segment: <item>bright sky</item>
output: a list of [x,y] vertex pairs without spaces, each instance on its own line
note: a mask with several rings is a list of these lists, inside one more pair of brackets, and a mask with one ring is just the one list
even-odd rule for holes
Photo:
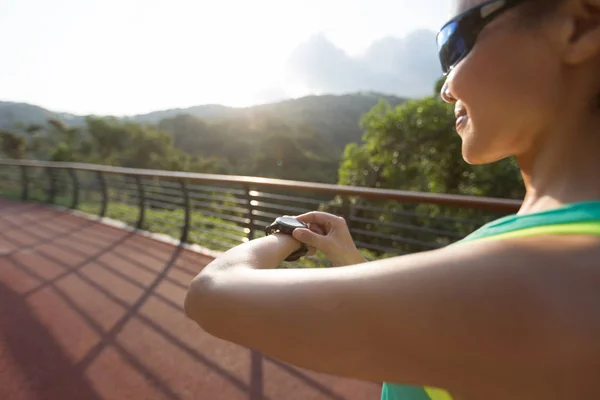
[[338,47],[353,56],[358,56],[375,40],[388,36],[401,38],[413,30],[425,28],[436,31],[449,16],[450,0],[217,0],[209,2],[205,0],[0,0],[0,100],[32,103],[52,110],[84,114],[136,114],[162,109],[213,103],[235,106],[250,105],[261,101],[266,93],[277,91],[292,97],[307,94],[302,84],[287,78],[286,65],[295,48],[321,32]]

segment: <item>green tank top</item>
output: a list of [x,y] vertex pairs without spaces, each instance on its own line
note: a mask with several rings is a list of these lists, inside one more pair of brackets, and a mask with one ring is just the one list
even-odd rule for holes
[[[556,209],[524,215],[510,215],[490,222],[455,244],[467,242],[487,240],[497,240],[507,238],[514,238],[550,234],[575,234],[600,235],[600,201],[591,201],[569,204]],[[437,388],[428,387],[410,386],[388,383],[383,383],[381,400],[453,400],[452,396],[447,391]]]

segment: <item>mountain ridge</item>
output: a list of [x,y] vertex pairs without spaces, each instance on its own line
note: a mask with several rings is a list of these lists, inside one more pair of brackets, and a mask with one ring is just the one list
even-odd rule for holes
[[[157,126],[160,130],[171,134],[177,146],[188,152],[193,146],[199,152],[209,144],[221,141],[234,141],[241,147],[245,140],[254,140],[268,133],[275,133],[292,138],[299,136],[312,136],[319,139],[320,146],[340,157],[347,144],[360,141],[363,134],[360,122],[362,116],[383,100],[394,106],[404,103],[408,99],[372,92],[357,92],[344,94],[311,95],[277,102],[246,107],[231,107],[215,104],[210,104],[181,108],[154,111],[149,113],[129,116],[112,117],[120,121]],[[0,128],[23,136],[29,126],[36,125],[43,127],[48,126],[48,119],[57,119],[73,127],[86,127],[86,116],[54,112],[35,105],[23,103],[0,102]],[[89,115],[98,118],[110,116]],[[220,147],[215,144],[213,148]]]
[[309,95],[296,98],[287,99],[276,102],[260,104],[243,107],[234,107],[211,103],[181,108],[175,108],[153,111],[146,113],[120,116],[91,114],[78,114],[66,112],[59,112],[26,102],[0,101],[0,129],[9,129],[19,128],[14,124],[45,124],[49,118],[56,118],[75,125],[83,124],[85,117],[89,116],[102,117],[113,117],[118,119],[144,123],[156,124],[164,119],[186,114],[205,119],[228,117],[235,114],[242,115],[249,112],[276,108],[280,109],[313,101],[323,101],[329,104],[347,98],[381,98],[393,104],[399,104],[407,100],[406,98],[374,92],[353,92],[355,93],[339,94]]

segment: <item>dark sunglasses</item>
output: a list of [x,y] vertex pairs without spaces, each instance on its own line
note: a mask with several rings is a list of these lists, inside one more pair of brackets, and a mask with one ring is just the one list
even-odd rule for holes
[[439,57],[444,75],[447,75],[461,60],[467,56],[474,46],[477,38],[486,25],[504,12],[526,1],[527,0],[492,0],[483,3],[464,12],[452,19],[443,26],[437,35],[437,42]]

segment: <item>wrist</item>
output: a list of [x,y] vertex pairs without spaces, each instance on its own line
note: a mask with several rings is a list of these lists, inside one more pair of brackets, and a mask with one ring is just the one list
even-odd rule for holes
[[367,261],[356,248],[349,251],[341,251],[337,253],[334,257],[328,257],[332,263],[333,267],[338,267],[354,265],[364,263]]
[[297,240],[292,236],[287,234],[281,233],[274,233],[274,234],[267,236],[263,239],[270,241],[273,246],[277,249],[277,254],[281,256],[280,258],[283,260],[289,256],[293,252],[300,248],[303,244]]
[[287,245],[289,240],[293,243],[298,245],[293,251],[292,250],[283,261],[296,261],[307,254],[308,250],[307,246],[293,237],[293,232],[298,228],[307,228],[307,224],[293,217],[285,216],[274,219],[276,220],[265,228],[265,233],[269,236],[276,234],[283,234],[285,239],[283,239]]

